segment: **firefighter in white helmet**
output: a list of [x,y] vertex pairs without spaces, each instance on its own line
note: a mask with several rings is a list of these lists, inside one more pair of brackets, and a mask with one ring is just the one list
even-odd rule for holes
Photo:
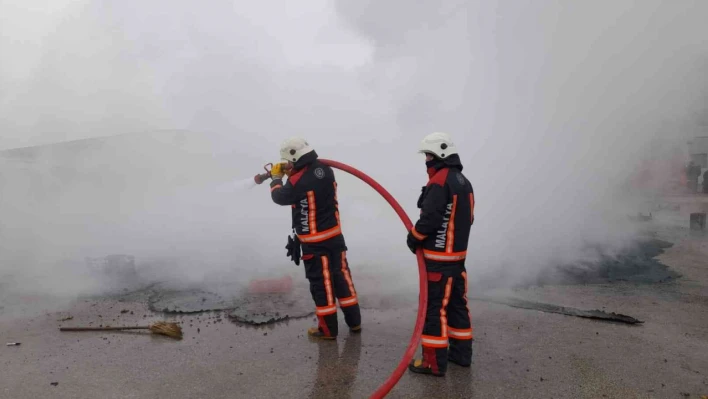
[[446,373],[448,361],[466,367],[471,366],[473,334],[467,302],[467,276],[465,265],[470,228],[474,221],[474,192],[471,184],[462,173],[463,168],[455,145],[448,134],[436,132],[425,137],[420,144],[419,152],[425,154],[429,181],[423,188],[417,204],[421,211],[420,217],[408,234],[407,243],[413,254],[419,248],[423,249],[427,272],[428,286],[427,314],[422,337],[422,359],[415,359],[408,367],[413,372],[442,376]]
[[[338,301],[346,322],[352,333],[361,332],[361,318],[357,295],[349,267],[345,240],[341,230],[337,194],[337,185],[333,170],[318,160],[318,155],[305,139],[296,137],[283,142],[280,149],[281,158],[286,164],[275,164],[271,171],[272,180],[271,187],[272,200],[279,205],[292,207],[292,225],[295,235],[295,240],[289,240],[288,255],[295,254],[294,259],[299,265],[299,255],[301,248],[306,277],[310,283],[310,290],[315,303],[318,326],[307,330],[311,337],[326,339],[335,339],[338,334],[338,327],[336,301]],[[287,183],[283,183],[283,174],[288,174]]]

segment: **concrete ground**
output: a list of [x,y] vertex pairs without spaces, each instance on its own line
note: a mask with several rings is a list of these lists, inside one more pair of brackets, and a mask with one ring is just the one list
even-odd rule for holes
[[[364,332],[360,335],[342,334],[337,342],[311,342],[304,333],[313,320],[304,318],[258,328],[231,323],[222,312],[169,317],[165,319],[181,321],[186,336],[180,341],[146,333],[58,332],[58,325],[144,324],[166,318],[149,311],[144,303],[80,301],[60,312],[0,320],[0,339],[4,342],[21,342],[21,346],[2,346],[0,357],[0,398],[367,398],[394,370],[409,340],[415,317],[415,307],[393,311],[364,310]],[[548,286],[506,293],[516,297],[584,309],[601,309],[633,316],[646,322],[640,325],[615,324],[476,301],[470,302],[475,332],[473,367],[465,369],[451,364],[445,379],[406,373],[388,398],[700,398],[708,393],[708,238],[672,235],[677,244],[659,258],[684,276],[677,281],[655,285]],[[73,320],[58,321],[71,315]]]

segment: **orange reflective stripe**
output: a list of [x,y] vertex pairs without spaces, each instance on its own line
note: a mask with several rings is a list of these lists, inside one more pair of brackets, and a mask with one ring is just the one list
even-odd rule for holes
[[[331,278],[329,268],[329,262],[327,256],[321,256],[323,274],[324,282],[328,305],[334,305],[334,298],[333,294]],[[336,311],[336,306],[335,309]]]
[[411,231],[412,235],[417,239],[420,241],[426,240],[427,236],[422,234],[416,231],[415,226]]
[[348,262],[346,258],[346,253],[344,250],[341,254],[341,262],[342,264],[341,269],[343,275],[344,275],[346,282],[347,280],[349,290],[352,296],[356,296],[356,293],[353,282],[350,275],[348,268]]
[[281,185],[275,185],[277,186],[273,186],[270,191],[272,192],[282,187]]
[[332,228],[320,233],[303,235],[297,235],[301,242],[310,243],[320,242],[338,235],[341,234],[341,230],[340,226],[336,226]]
[[448,277],[445,287],[444,295],[440,312],[441,332],[442,337],[447,337],[447,331],[448,325],[447,327],[446,309],[450,299],[452,284],[453,280],[452,277]]
[[336,306],[326,306],[322,307],[316,307],[316,315],[321,316],[322,316],[328,315],[336,313]]
[[474,216],[474,209],[475,205],[474,194],[472,193],[469,194],[470,200],[470,204],[471,222],[473,222]]
[[307,191],[308,205],[308,214],[310,234],[317,234],[316,219],[316,207],[314,191]]
[[358,303],[358,299],[356,295],[355,295],[345,298],[339,298],[340,307],[344,307],[356,305]]
[[449,253],[445,252],[441,252],[426,250],[424,250],[424,257],[430,260],[448,262],[464,260],[466,257],[466,251]]
[[426,347],[437,348],[448,348],[448,341],[447,337],[438,337],[434,336],[422,335],[421,338],[421,342],[422,346]]
[[448,333],[449,337],[463,340],[468,339],[473,339],[473,332],[472,328],[464,329],[457,329],[450,327],[448,327]]
[[453,195],[453,203],[450,217],[448,225],[446,249],[446,253],[452,253],[453,249],[454,239],[455,220],[457,200],[457,195]]

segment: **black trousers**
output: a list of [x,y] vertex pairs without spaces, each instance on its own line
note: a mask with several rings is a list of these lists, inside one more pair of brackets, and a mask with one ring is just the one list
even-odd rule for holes
[[421,340],[424,360],[432,366],[434,372],[446,372],[447,368],[448,358],[458,364],[467,366],[471,364],[473,332],[467,301],[467,276],[465,267],[463,263],[441,266],[437,264],[428,266],[428,299],[426,319]]
[[320,251],[316,253],[304,254],[302,258],[304,262],[306,276],[310,283],[310,291],[316,307],[316,314],[318,318],[318,325],[321,331],[330,336],[338,336],[338,326],[336,302],[337,300],[344,315],[346,324],[350,327],[360,326],[361,322],[360,309],[356,292],[348,264],[346,250],[341,251]]

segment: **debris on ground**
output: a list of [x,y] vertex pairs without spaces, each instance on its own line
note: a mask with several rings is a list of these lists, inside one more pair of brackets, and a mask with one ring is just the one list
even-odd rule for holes
[[[629,282],[639,284],[652,284],[669,282],[677,279],[682,276],[655,258],[663,253],[674,245],[670,242],[654,238],[642,237],[620,249],[605,248],[597,245],[588,245],[582,250],[586,260],[560,263],[551,265],[535,275],[524,279],[523,283],[519,283],[516,287],[523,288],[546,285],[605,284],[610,284],[618,282]],[[476,282],[471,282],[470,292],[475,291],[484,291],[495,288],[504,288],[508,287],[509,276],[500,272],[481,276]]]
[[75,317],[71,316],[67,316],[67,317],[57,320],[60,321],[66,321],[71,320]]
[[602,284],[620,282],[646,283],[650,284],[671,281],[681,276],[656,259],[656,257],[664,253],[666,249],[672,247],[672,243],[656,239],[644,239],[635,242],[617,253],[609,252],[604,248],[588,246],[587,250],[589,254],[594,252],[595,261],[577,262],[573,264],[558,265],[557,267],[548,269],[539,275],[536,284]]
[[308,317],[313,314],[311,295],[309,291],[309,285],[303,282],[292,287],[289,292],[261,292],[255,293],[241,287],[235,286],[231,289],[222,289],[226,292],[233,292],[233,296],[225,296],[203,289],[197,288],[177,290],[152,289],[148,301],[149,310],[171,314],[192,314],[210,311],[229,311],[226,315],[230,320],[242,323],[254,325],[269,324],[296,318]]
[[471,297],[469,299],[501,304],[517,308],[536,310],[548,313],[554,313],[605,321],[619,322],[629,324],[640,324],[644,322],[633,317],[612,312],[610,313],[598,310],[583,310],[575,308],[556,305],[523,300],[514,298]]
[[57,382],[51,382],[50,385],[54,386],[58,386],[59,383]]
[[18,342],[10,342],[12,343],[7,343],[6,346],[19,346],[22,344]]
[[[308,317],[313,314],[311,295],[306,281],[294,280],[287,276],[279,279],[253,280],[250,285],[226,282],[216,285],[173,286],[167,283],[154,283],[126,296],[137,297],[147,300],[149,310],[170,314],[191,314],[223,311],[231,321],[253,325],[262,325],[276,323],[292,319]],[[543,271],[535,281],[529,280],[529,285],[560,284],[602,284],[620,281],[640,283],[653,283],[669,281],[681,276],[654,258],[673,244],[662,240],[642,238],[618,252],[590,246],[586,249],[593,261],[558,266]],[[583,310],[553,305],[494,298],[494,300],[510,306],[600,320],[620,322],[630,324],[641,324],[639,320],[629,316],[597,310]],[[369,308],[395,308],[404,304],[409,299],[401,295],[395,298],[381,297],[380,294],[367,296],[362,294],[362,298],[371,298]],[[487,289],[495,286],[493,278],[490,284],[486,285]],[[493,300],[491,298],[479,298],[483,300]],[[265,282],[274,284],[261,284]]]
[[195,288],[196,289],[174,290],[154,290],[149,297],[148,302],[148,307],[151,311],[172,314],[187,314],[200,313],[208,311],[227,310],[235,308],[237,305],[233,298],[225,298],[218,294]]

